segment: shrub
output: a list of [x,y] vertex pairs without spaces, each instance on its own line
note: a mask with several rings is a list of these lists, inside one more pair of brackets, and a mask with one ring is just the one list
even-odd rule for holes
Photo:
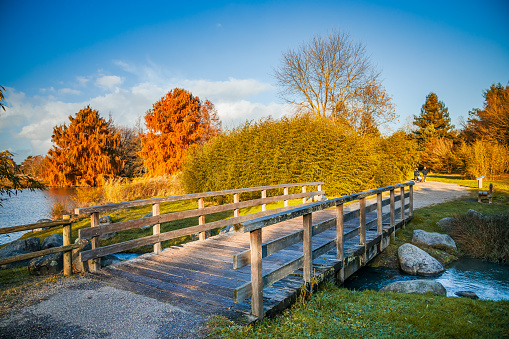
[[415,164],[412,143],[402,134],[384,139],[379,137],[358,135],[352,132],[345,131],[343,126],[328,118],[321,118],[302,115],[276,120],[270,118],[254,122],[248,122],[241,126],[216,137],[202,148],[189,156],[183,168],[182,181],[185,191],[191,193],[286,183],[324,181],[328,195],[336,196],[396,183],[405,179],[406,174]]
[[452,224],[452,228],[450,235],[454,238],[457,245],[461,251],[470,256],[496,262],[509,263],[509,213],[500,215],[486,216],[471,214],[461,215],[455,218]]
[[490,142],[481,140],[477,140],[476,142],[470,145],[462,145],[458,152],[464,163],[463,168],[463,175],[468,179],[473,179],[482,175],[486,175],[488,179],[496,179],[508,172],[509,166],[509,148],[496,142]]

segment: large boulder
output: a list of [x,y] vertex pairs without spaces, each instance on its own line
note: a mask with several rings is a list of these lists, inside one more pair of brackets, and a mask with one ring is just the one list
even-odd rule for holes
[[454,217],[446,217],[441,219],[436,223],[442,231],[449,233],[452,229],[453,221],[454,223],[455,219]]
[[451,248],[457,250],[455,242],[449,235],[431,232],[427,232],[423,230],[418,229],[413,231],[412,243],[423,244],[434,247],[441,248]]
[[379,292],[386,292],[409,293],[415,293],[422,294],[430,292],[436,295],[446,295],[446,290],[442,284],[436,281],[430,280],[418,279],[420,280],[399,281],[395,282],[383,287]]
[[77,240],[76,238],[75,244],[79,244],[78,248],[72,250],[72,264],[73,272],[76,273],[81,273],[88,272],[89,270],[88,261],[82,262],[79,259],[79,253],[82,251],[88,250],[92,249],[90,241],[86,239],[82,239],[78,238]]
[[[148,229],[150,228],[154,226],[155,225],[146,225],[139,228],[142,230]],[[150,211],[149,213],[143,216],[142,219],[145,218],[152,217],[153,215],[152,211],[151,213]]]
[[400,264],[401,269],[406,273],[415,275],[432,276],[438,275],[444,272],[445,270],[441,264],[434,258],[424,251],[417,247],[411,244],[407,243],[399,247],[398,252],[398,256]]
[[454,294],[460,297],[469,298],[475,300],[479,299],[478,295],[475,292],[471,291],[458,291]]
[[473,209],[469,209],[467,212],[467,215],[471,216],[476,217],[479,219],[481,219],[485,218],[485,216],[479,212]]
[[50,248],[63,246],[63,236],[60,234],[52,234],[47,237],[44,240],[41,246],[41,249],[46,249]]
[[[36,237],[32,237],[27,239],[17,240],[11,243],[0,249],[0,259],[3,259],[32,252],[39,251],[41,248],[40,238]],[[19,261],[8,264],[2,265],[0,267],[2,269],[8,269],[14,267],[18,267],[25,266],[29,263],[30,259],[26,259],[28,260]]]
[[46,275],[56,274],[62,271],[63,267],[63,252],[52,254],[41,257],[35,258],[31,260],[28,266],[30,274],[39,276]]

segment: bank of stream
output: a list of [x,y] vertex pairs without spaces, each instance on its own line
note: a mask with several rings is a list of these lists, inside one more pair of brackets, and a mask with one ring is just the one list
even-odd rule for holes
[[351,290],[377,290],[393,282],[406,280],[423,279],[430,279],[439,282],[446,288],[447,296],[456,297],[455,292],[462,291],[473,291],[478,295],[480,299],[489,300],[509,300],[509,265],[501,265],[477,259],[467,258],[461,258],[450,265],[446,267],[446,271],[438,277],[427,277],[408,275],[398,269],[383,267],[372,267],[368,266],[364,267],[344,282],[344,287]]

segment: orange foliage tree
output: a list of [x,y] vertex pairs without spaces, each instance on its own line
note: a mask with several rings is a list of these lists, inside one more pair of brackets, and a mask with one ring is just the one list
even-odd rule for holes
[[221,133],[221,124],[214,106],[209,100],[203,101],[186,90],[175,88],[154,104],[152,109],[146,111],[145,120],[147,131],[141,135],[143,146],[139,153],[143,158],[149,175],[156,176],[175,173],[181,169],[183,162],[191,149],[203,144],[213,136]]
[[103,185],[106,179],[117,174],[123,165],[122,161],[113,154],[119,143],[119,135],[115,133],[111,119],[107,121],[99,115],[98,111],[93,110],[88,106],[78,112],[75,117],[69,115],[70,125],[55,126],[53,130],[52,141],[54,145],[48,152],[45,176],[52,186],[96,186]]

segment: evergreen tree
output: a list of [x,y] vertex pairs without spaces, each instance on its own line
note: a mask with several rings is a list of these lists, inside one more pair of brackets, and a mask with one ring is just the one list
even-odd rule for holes
[[432,126],[438,137],[453,138],[454,134],[453,130],[454,126],[451,124],[451,120],[449,116],[448,109],[442,101],[439,101],[437,95],[432,92],[426,96],[426,100],[421,109],[421,114],[418,116],[414,116],[414,120],[413,124],[418,128],[414,133],[415,137],[420,141],[425,142],[427,141],[426,134],[429,134],[431,127]]

